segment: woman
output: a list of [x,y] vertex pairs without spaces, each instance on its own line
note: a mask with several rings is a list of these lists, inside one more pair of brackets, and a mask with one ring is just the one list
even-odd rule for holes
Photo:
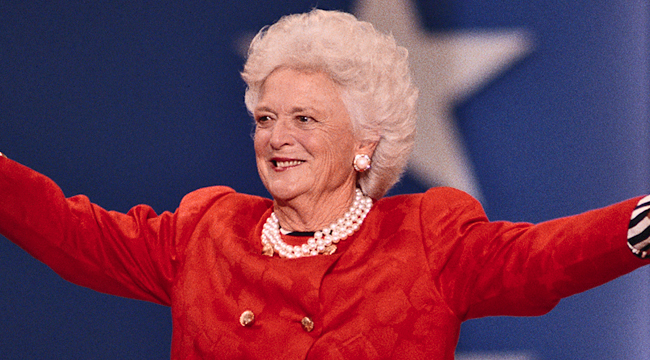
[[549,311],[563,297],[591,288],[646,264],[643,259],[648,244],[650,198],[635,199],[584,214],[535,225],[488,221],[477,201],[459,191],[439,187],[422,194],[382,198],[404,169],[414,137],[414,108],[417,95],[409,77],[406,50],[396,45],[394,40],[348,14],[315,10],[310,13],[286,17],[254,38],[243,74],[247,84],[246,103],[256,122],[254,143],[259,175],[274,200],[239,194],[225,187],[205,188],[186,195],[176,212],[157,215],[143,204],[124,214],[105,211],[81,195],[67,199],[51,180],[4,157],[0,158],[0,232],[72,282],[107,293],[155,302],[172,307],[173,327],[172,358],[403,359],[452,359],[462,320],[491,315],[538,315]]

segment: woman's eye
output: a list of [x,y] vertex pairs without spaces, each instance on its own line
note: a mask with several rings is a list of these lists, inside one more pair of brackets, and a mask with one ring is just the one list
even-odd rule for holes
[[257,122],[255,123],[262,124],[267,122],[271,119],[270,116],[258,116],[255,121]]

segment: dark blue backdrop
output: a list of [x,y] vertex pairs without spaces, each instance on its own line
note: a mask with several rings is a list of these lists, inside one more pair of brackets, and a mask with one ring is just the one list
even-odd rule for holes
[[[352,1],[263,1],[243,0],[230,2],[114,1],[74,2],[56,1],[0,2],[0,152],[53,178],[68,195],[83,193],[105,208],[123,211],[140,202],[152,205],[157,211],[174,210],[183,195],[199,187],[220,184],[248,193],[266,195],[256,172],[250,135],[251,123],[242,101],[244,86],[238,75],[244,61],[236,50],[239,39],[287,13],[306,11],[313,7],[352,10]],[[489,218],[522,221],[540,221],[583,211],[650,191],[650,132],[648,122],[648,3],[642,0],[552,1],[418,0],[421,18],[430,31],[469,29],[525,28],[535,36],[535,52],[456,109],[456,118],[473,161]],[[103,295],[67,283],[4,239],[0,243],[0,353],[4,359],[45,358],[168,358],[171,333],[169,308]],[[523,351],[544,359],[648,359],[647,340],[650,336],[650,285],[644,269],[604,286],[564,301],[550,314],[540,318],[507,318],[472,320],[464,325],[458,352]],[[394,192],[420,192],[427,188],[409,175]]]

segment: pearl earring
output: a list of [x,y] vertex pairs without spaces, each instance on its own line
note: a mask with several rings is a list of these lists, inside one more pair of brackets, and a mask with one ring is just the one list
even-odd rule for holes
[[370,157],[366,154],[356,154],[353,163],[354,169],[358,172],[363,172],[371,168],[371,161]]

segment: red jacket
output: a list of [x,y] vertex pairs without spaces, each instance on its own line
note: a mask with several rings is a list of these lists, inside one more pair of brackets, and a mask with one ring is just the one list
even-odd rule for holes
[[[81,195],[66,199],[59,188],[47,178],[8,159],[0,158],[0,232],[70,281],[106,293],[155,302],[172,307],[173,326],[172,359],[210,358],[228,359],[453,359],[462,320],[493,315],[540,315],[552,309],[560,299],[606,282],[647,263],[633,256],[626,244],[627,226],[637,199],[575,216],[534,225],[488,221],[479,203],[465,193],[447,188],[435,188],[423,194],[390,197],[377,201],[359,231],[341,243],[335,255],[288,260],[261,255],[260,229],[273,208],[271,200],[237,193],[226,187],[205,188],[186,195],[176,212],[157,215],[148,206],[136,206],[127,214],[105,211]],[[254,314],[254,321],[246,326],[240,325],[240,315],[247,310]],[[314,323],[311,331],[301,323],[306,316]]]

